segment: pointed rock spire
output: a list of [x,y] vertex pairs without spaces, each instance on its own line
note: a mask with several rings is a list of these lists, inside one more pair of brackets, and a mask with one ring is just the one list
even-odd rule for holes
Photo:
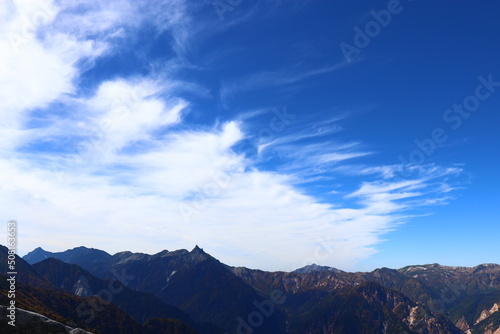
[[201,248],[197,245],[196,245],[191,252],[193,253],[206,254],[203,250],[202,248]]

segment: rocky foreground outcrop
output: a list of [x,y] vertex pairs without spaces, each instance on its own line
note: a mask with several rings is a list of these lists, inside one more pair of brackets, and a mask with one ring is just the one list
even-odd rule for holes
[[15,326],[9,325],[5,319],[10,319],[6,316],[10,313],[6,306],[0,304],[0,316],[4,321],[0,321],[0,333],[32,334],[91,334],[90,332],[77,328],[75,329],[48,318],[40,314],[18,308],[16,308],[15,321]]

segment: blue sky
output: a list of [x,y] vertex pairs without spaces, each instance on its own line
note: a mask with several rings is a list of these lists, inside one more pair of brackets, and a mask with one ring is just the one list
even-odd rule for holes
[[351,271],[429,263],[471,266],[487,262],[498,262],[499,178],[500,45],[498,41],[500,5],[492,1],[237,1],[46,1],[6,1],[0,5],[0,201],[2,220],[17,219],[19,226],[19,254],[39,246],[54,252],[83,245],[113,252],[128,250],[150,253],[199,246],[227,264],[272,270],[291,270],[313,262]]

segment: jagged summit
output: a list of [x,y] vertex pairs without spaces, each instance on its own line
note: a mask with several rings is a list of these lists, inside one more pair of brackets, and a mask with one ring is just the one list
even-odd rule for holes
[[49,257],[51,257],[52,253],[47,251],[40,247],[35,248],[35,249],[24,256],[23,259],[27,261],[28,263],[33,264],[41,261]]
[[154,255],[157,256],[161,256],[159,257],[166,256],[170,255],[171,252],[165,249],[166,250],[163,250],[159,252],[156,254]]
[[500,270],[500,265],[493,263],[485,263],[477,266],[473,267],[474,272],[477,273],[482,272],[487,273],[492,272],[496,272]]
[[79,252],[94,251],[105,252],[105,251],[95,248],[83,246],[78,246],[71,249],[69,250],[72,251],[79,251]]
[[474,267],[475,268],[496,268],[500,267],[500,265],[499,264],[491,263],[485,263]]
[[195,245],[195,246],[191,252],[192,253],[206,254],[208,253],[204,252],[204,250],[197,245]]
[[[199,260],[208,257],[214,258],[197,244],[191,251],[184,249],[170,251],[165,249],[153,255],[144,253],[127,251],[122,251],[115,254],[113,256],[102,250],[83,246],[78,246],[63,252],[53,252],[47,251],[41,247],[37,247],[22,258],[32,265],[52,256],[64,262],[73,263],[80,263],[83,259],[94,263],[104,261],[111,257],[130,260],[153,257],[174,257],[182,255],[200,256]],[[451,266],[444,265],[437,263],[430,263],[421,265],[409,265],[398,269],[382,268],[378,268],[373,271],[388,270],[395,270],[402,273],[415,273],[440,270],[457,271],[473,271],[477,272],[482,271],[487,272],[500,270],[500,265],[493,263],[484,263],[473,267]],[[305,274],[313,272],[318,272],[327,271],[339,273],[344,273],[342,270],[332,267],[320,265],[314,263],[291,271],[294,273]]]
[[304,266],[304,267],[297,269],[292,272],[302,274],[307,274],[313,272],[325,271],[338,272],[343,272],[340,270],[332,267],[326,266],[321,266],[314,263],[313,264]]

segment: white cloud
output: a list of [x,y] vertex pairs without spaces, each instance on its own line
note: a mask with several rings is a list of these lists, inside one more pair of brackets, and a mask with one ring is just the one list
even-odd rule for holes
[[[61,8],[57,7],[50,1],[2,1],[0,13],[7,19],[2,21],[0,33],[0,88],[0,112],[1,126],[0,131],[3,139],[1,147],[7,149],[15,147],[23,143],[23,129],[29,112],[35,109],[44,108],[64,95],[75,92],[74,80],[79,74],[77,63],[84,59],[92,59],[101,55],[106,51],[107,47],[103,40],[96,40],[89,36],[93,31],[85,31],[86,16],[82,15],[72,15],[71,21],[61,25],[60,15]],[[80,27],[78,33],[67,27]]]
[[150,139],[151,132],[159,128],[177,124],[180,120],[182,110],[188,105],[181,99],[173,100],[168,107],[158,96],[164,90],[160,85],[148,80],[139,80],[132,82],[121,80],[115,81],[102,83],[93,97],[84,103],[89,109],[90,118],[92,122],[91,127],[96,128],[101,132],[102,138],[93,146],[94,150],[98,150],[105,154],[122,149],[131,143]]
[[[244,167],[244,163],[241,157],[233,153],[229,148],[242,138],[242,134],[236,124],[231,122],[224,125],[221,130],[207,131],[180,132],[171,135],[148,152],[120,157],[120,162],[133,168],[137,173],[133,181],[137,186],[167,197],[179,200],[192,195],[201,189],[215,177],[223,177],[223,174],[241,172]],[[179,203],[173,203],[176,207]]]

